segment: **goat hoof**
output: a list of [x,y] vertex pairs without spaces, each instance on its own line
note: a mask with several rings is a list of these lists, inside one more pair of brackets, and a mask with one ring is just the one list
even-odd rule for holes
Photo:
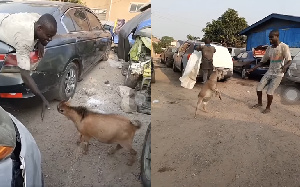
[[111,150],[107,152],[108,155],[112,155],[115,154],[116,151],[115,150]]
[[134,161],[128,161],[126,164],[126,165],[131,166],[134,164]]

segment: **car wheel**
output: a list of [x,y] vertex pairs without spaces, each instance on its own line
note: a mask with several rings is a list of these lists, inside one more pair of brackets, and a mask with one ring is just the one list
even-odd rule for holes
[[246,79],[247,78],[247,74],[246,69],[243,68],[241,74],[242,79]]
[[185,68],[182,67],[181,70],[181,76],[185,75],[184,74]]
[[174,62],[173,65],[173,71],[175,72],[179,72],[179,71],[176,67]]
[[167,67],[172,67],[173,62],[172,59],[168,58],[167,57],[166,64]]
[[284,104],[291,105],[295,104],[299,104],[300,100],[300,89],[299,89],[294,86],[288,86],[283,88],[281,94]]
[[138,74],[133,74],[132,75],[131,70],[128,70],[124,81],[124,85],[133,89],[135,89],[135,86],[136,88],[138,82],[139,76]]
[[151,185],[151,123],[150,123],[147,130],[144,141],[142,153],[141,160],[141,178],[143,185],[143,186],[148,187],[152,186]]
[[102,61],[107,61],[109,58],[110,48],[108,45],[103,58]]
[[64,72],[61,78],[59,86],[58,95],[57,99],[60,100],[66,100],[73,96],[75,94],[76,86],[77,88],[78,74],[78,69],[77,65],[73,62],[72,62],[70,63],[69,63]]
[[155,81],[155,70],[153,70],[151,74],[151,83],[155,83],[156,79]]

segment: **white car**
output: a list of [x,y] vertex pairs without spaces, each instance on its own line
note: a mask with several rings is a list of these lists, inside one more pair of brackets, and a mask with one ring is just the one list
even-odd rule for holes
[[[223,46],[212,44],[210,45],[216,47],[216,51],[213,56],[213,63],[214,67],[222,70],[223,72],[221,80],[222,79],[226,79],[232,77],[233,73],[233,61],[231,56],[227,48]],[[187,41],[186,42],[182,44],[178,50],[178,52],[174,54],[173,59],[174,57],[173,70],[175,72],[181,71],[182,75],[184,74],[184,71],[186,67],[189,60],[190,55],[194,52],[194,49],[195,45],[204,45],[204,43],[203,42]],[[200,70],[197,77],[203,77],[203,72]]]
[[34,139],[31,134],[21,122],[17,120],[14,116],[7,112],[0,106],[0,187],[15,187],[19,186],[30,187],[39,187],[43,186],[43,177],[41,167],[41,155],[38,147]]

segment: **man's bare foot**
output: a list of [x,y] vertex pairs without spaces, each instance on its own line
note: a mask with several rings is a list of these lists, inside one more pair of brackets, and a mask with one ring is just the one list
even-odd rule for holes
[[271,109],[266,109],[261,113],[266,114],[271,112]]
[[252,106],[251,109],[253,109],[257,108],[262,107],[262,104],[256,104]]

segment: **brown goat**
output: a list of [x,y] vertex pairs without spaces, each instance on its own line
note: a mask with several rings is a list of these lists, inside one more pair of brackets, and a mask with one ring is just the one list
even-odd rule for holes
[[89,110],[85,107],[81,106],[70,106],[68,102],[63,101],[58,104],[57,108],[58,112],[64,115],[69,119],[73,121],[77,129],[80,133],[80,137],[76,144],[83,143],[84,147],[84,154],[87,154],[89,142],[90,138],[97,138],[100,142],[110,144],[117,144],[116,148],[110,150],[108,154],[114,154],[118,150],[124,147],[126,149],[130,152],[131,158],[127,164],[128,165],[132,165],[135,161],[136,156],[137,152],[132,148],[132,143],[136,130],[141,128],[141,122],[137,120],[131,121],[125,117],[119,115],[113,114],[103,114],[95,112]]
[[209,80],[205,83],[201,89],[201,90],[198,95],[198,100],[196,108],[194,117],[196,118],[198,107],[200,107],[201,104],[203,104],[203,108],[204,112],[207,112],[206,107],[207,104],[209,100],[210,100],[214,93],[222,100],[221,97],[220,93],[217,88],[217,83],[218,79],[220,79],[222,75],[222,70],[215,69],[217,70],[215,71],[210,75]]

